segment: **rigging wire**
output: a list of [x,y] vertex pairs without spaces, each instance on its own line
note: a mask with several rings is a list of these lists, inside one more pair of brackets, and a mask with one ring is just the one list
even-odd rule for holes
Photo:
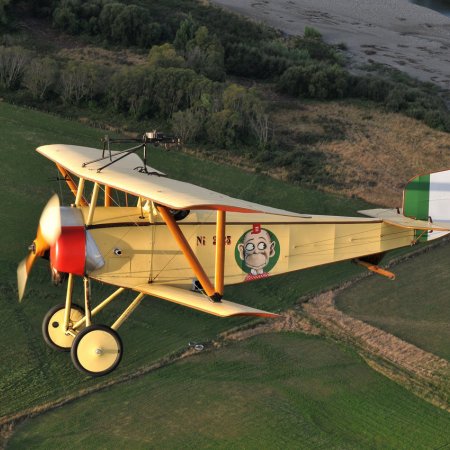
[[[189,241],[196,234],[197,234],[199,227],[204,224],[209,222],[209,220],[213,218],[212,217],[214,213],[212,212],[208,214],[204,220],[204,222],[200,223],[194,227],[193,226],[194,229],[187,238],[185,235],[186,240]],[[158,271],[158,272],[153,278],[153,280],[157,280],[156,279],[178,255],[179,254],[176,254],[170,258],[168,262],[164,265],[162,269]]]
[[62,187],[61,182],[61,181],[65,180],[64,181],[66,180],[60,177],[60,175],[61,175],[58,170],[57,173],[56,180],[58,181],[59,191],[60,189],[61,200],[61,204],[64,204],[64,196]]

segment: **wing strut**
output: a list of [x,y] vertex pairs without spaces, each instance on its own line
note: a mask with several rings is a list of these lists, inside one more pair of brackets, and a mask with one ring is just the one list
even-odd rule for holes
[[223,297],[224,291],[224,273],[225,251],[225,235],[226,215],[225,211],[219,210],[217,211],[216,228],[216,244],[215,267],[215,291]]
[[[59,171],[64,178],[69,188],[74,195],[76,198],[78,193],[78,188],[69,172],[63,167],[61,165],[57,164],[56,165],[56,166]],[[88,203],[85,198],[81,196],[80,201],[81,206],[86,206],[89,204]]]
[[[213,302],[220,302],[222,297],[221,293],[216,291],[216,289],[212,284],[189,244],[175,220],[167,208],[159,204],[157,207],[170,232],[186,258],[194,273],[201,284],[203,289]],[[224,235],[224,232],[220,233]],[[223,265],[222,267],[222,273],[223,271]],[[215,283],[220,285],[221,283]]]
[[112,203],[112,194],[111,196],[112,191],[111,187],[109,185],[105,185],[104,200],[104,206],[106,207],[110,207]]

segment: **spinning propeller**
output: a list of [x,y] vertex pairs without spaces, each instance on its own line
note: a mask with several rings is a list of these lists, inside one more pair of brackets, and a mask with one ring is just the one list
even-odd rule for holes
[[36,238],[30,246],[28,256],[20,262],[17,271],[18,287],[19,301],[22,300],[25,290],[28,276],[37,257],[42,257],[58,239],[61,233],[61,223],[60,204],[58,196],[54,194],[43,209],[39,222]]

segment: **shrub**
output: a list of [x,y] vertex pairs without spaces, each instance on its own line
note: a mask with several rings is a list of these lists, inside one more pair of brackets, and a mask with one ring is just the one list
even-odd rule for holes
[[180,25],[176,33],[175,38],[173,43],[175,48],[179,51],[183,52],[186,50],[188,42],[194,38],[196,30],[198,29],[198,24],[194,20],[190,14]]
[[20,88],[26,65],[30,58],[29,53],[24,49],[20,47],[10,47],[0,46],[0,87],[11,90],[14,90]]
[[423,120],[429,126],[433,128],[440,129],[438,130],[449,132],[450,130],[450,118],[448,113],[441,110],[439,111],[429,110],[425,112]]
[[386,97],[384,104],[390,110],[396,112],[406,109],[408,102],[407,95],[408,89],[402,86],[396,86],[390,90]]
[[322,35],[319,31],[312,27],[306,26],[304,32],[304,38],[309,39],[316,39],[320,40],[322,39]]
[[319,32],[312,28],[306,27],[304,36],[291,39],[291,44],[295,49],[307,51],[311,59],[322,61],[327,61],[331,63],[335,63],[342,64],[341,57],[334,47],[324,42]]
[[238,136],[238,130],[240,126],[239,117],[238,113],[229,109],[225,109],[212,114],[206,124],[206,131],[210,142],[215,145],[221,148],[228,149],[232,148],[236,143]]
[[290,67],[280,78],[278,84],[279,90],[294,96],[301,97],[305,97],[322,99],[343,98],[348,91],[349,81],[349,75],[343,68],[335,64],[333,65],[311,63],[306,65]]
[[219,81],[223,81],[225,77],[224,54],[224,49],[218,37],[214,34],[210,33],[206,26],[199,26],[190,16],[182,22],[176,34],[174,42],[174,46],[184,57],[186,61],[186,65],[194,70],[198,73],[204,75],[212,80]]
[[243,76],[251,78],[264,79],[268,79],[276,77],[282,74],[289,66],[293,64],[286,56],[276,56],[265,52],[263,48],[243,43],[237,43],[227,46],[225,54],[225,62],[227,72],[238,76]]
[[173,45],[167,43],[159,46],[155,45],[150,49],[148,61],[150,66],[165,67],[184,67],[185,63],[184,58],[177,54]]
[[143,66],[137,68],[127,68],[120,71],[113,75],[110,83],[109,96],[112,105],[115,111],[131,114],[134,117],[140,119],[153,116],[158,111],[154,99],[154,92],[148,80],[147,71]]
[[26,88],[31,92],[33,98],[43,100],[46,98],[50,90],[54,85],[57,77],[58,67],[56,61],[48,57],[43,58],[34,58],[27,66],[25,72],[23,83]]
[[181,138],[182,142],[187,144],[195,142],[196,138],[200,133],[204,125],[205,121],[205,116],[198,110],[191,108],[184,111],[178,111],[173,114],[172,119],[172,129],[175,134]]
[[225,77],[224,62],[224,50],[218,38],[214,35],[209,33],[208,29],[204,26],[202,26],[197,29],[193,38],[187,42],[185,52],[187,65],[193,69],[198,73],[202,74],[215,81],[223,81]]
[[5,25],[7,22],[6,6],[10,3],[10,0],[0,0],[0,25]]
[[349,85],[349,95],[358,98],[363,98],[379,102],[384,102],[392,88],[395,86],[387,80],[381,78],[370,76],[364,76],[362,77],[351,77]]
[[60,6],[55,9],[53,13],[53,22],[54,26],[61,29],[73,34],[77,34],[81,31],[80,22],[78,19],[76,12],[76,9],[79,4],[76,0],[63,0],[60,5]]
[[60,98],[64,104],[79,104],[83,101],[91,100],[92,99],[103,92],[104,84],[104,78],[100,74],[100,68],[98,65],[91,63],[82,63],[71,61],[62,69],[60,79],[59,90]]

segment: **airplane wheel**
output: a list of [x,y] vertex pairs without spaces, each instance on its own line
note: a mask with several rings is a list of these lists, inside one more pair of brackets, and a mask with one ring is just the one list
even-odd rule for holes
[[109,327],[102,325],[91,325],[80,332],[74,340],[71,350],[71,355],[72,361],[76,368],[80,371],[95,377],[105,375],[111,372],[117,367],[121,360],[123,351],[123,345],[118,333]]
[[[47,345],[56,350],[63,351],[69,351],[73,343],[74,337],[70,335],[66,335],[63,328],[65,311],[65,305],[61,304],[54,307],[48,311],[43,320],[42,325],[42,331],[44,340],[47,344]],[[84,309],[78,305],[73,304],[71,308],[69,325],[72,325],[84,317]]]
[[184,219],[190,214],[190,210],[179,210],[169,209],[169,211],[172,215],[174,217],[175,221],[180,221]]

